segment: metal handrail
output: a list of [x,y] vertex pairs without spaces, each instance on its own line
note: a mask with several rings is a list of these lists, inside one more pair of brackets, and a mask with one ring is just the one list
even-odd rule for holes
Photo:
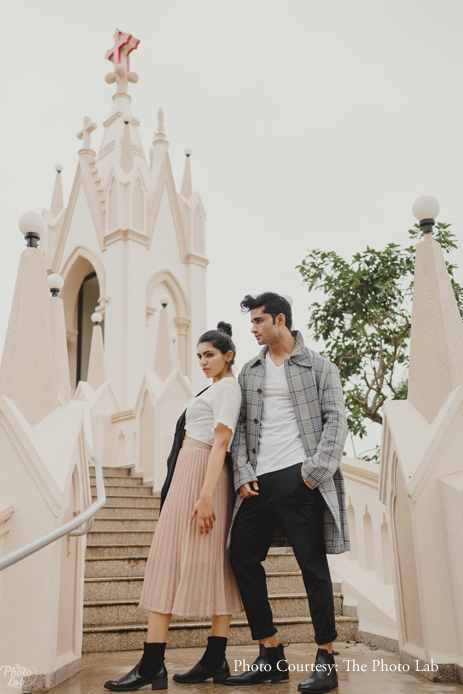
[[[95,456],[90,456],[95,463],[95,470],[97,493],[97,499],[85,510],[81,512],[71,520],[48,532],[39,538],[28,543],[4,555],[0,559],[0,571],[28,556],[66,535],[77,536],[88,533],[93,525],[93,515],[104,505],[106,498],[102,468],[100,462]],[[77,528],[85,522],[84,528],[77,530]]]

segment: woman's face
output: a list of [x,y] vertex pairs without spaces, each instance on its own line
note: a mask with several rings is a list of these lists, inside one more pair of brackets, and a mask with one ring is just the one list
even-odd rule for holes
[[213,346],[210,342],[199,343],[197,349],[197,353],[199,364],[207,378],[219,379],[225,375],[229,369],[229,363],[233,357],[233,353],[230,351],[224,354],[218,349]]

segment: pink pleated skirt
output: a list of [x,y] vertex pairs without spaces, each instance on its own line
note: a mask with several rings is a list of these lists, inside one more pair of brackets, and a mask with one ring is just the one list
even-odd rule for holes
[[147,562],[139,607],[160,613],[184,616],[207,617],[243,612],[243,607],[236,581],[229,562],[229,550],[225,549],[228,532],[230,526],[235,496],[231,472],[225,464],[212,499],[216,518],[212,531],[207,534],[200,535],[197,517],[190,524],[188,521],[199,498],[206,473],[211,447],[193,439],[185,439],[178,457],[170,488],[164,503],[152,542]]

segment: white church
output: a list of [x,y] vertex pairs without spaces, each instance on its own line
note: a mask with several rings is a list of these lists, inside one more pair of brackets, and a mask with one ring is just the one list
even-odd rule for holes
[[[164,457],[170,446],[166,431],[173,415],[181,413],[184,404],[203,383],[203,376],[194,365],[195,339],[206,329],[205,318],[205,213],[199,194],[192,191],[189,150],[186,150],[185,170],[181,190],[177,192],[171,170],[162,109],[159,110],[157,131],[147,159],[138,132],[139,121],[132,113],[128,85],[138,81],[138,76],[129,70],[129,55],[139,43],[129,35],[116,31],[114,48],[106,55],[114,64],[114,71],[106,75],[106,83],[115,85],[110,114],[105,122],[98,154],[92,149],[91,136],[97,125],[88,117],[84,118],[83,129],[77,135],[80,141],[79,157],[69,201],[64,205],[59,164],[50,210],[42,210],[48,226],[41,236],[40,248],[45,254],[46,272],[61,275],[63,283],[59,296],[63,304],[67,349],[68,369],[63,368],[60,386],[61,405],[66,405],[72,398],[90,403],[94,451],[104,466],[138,461],[147,480],[153,481],[153,457]],[[163,472],[161,468],[154,483],[159,487]]]
[[[105,80],[114,90],[107,120],[99,126],[86,115],[78,139],[77,166],[68,202],[63,199],[61,165],[57,171],[50,209],[22,215],[19,225],[27,246],[21,254],[0,371],[0,692],[12,682],[19,692],[49,691],[81,671],[83,654],[142,649],[147,629],[147,612],[137,608],[145,567],[159,511],[160,494],[176,421],[190,398],[208,383],[195,364],[196,340],[206,328],[206,288],[205,212],[200,196],[192,189],[191,151],[187,149],[183,181],[178,192],[172,174],[162,108],[157,115],[157,133],[146,157],[128,89],[139,80],[128,64],[140,41],[116,29],[113,45],[106,55],[113,68]],[[408,401],[386,403],[381,465],[343,458],[352,549],[344,555],[330,555],[339,641],[362,640],[399,653],[402,664],[420,664],[422,674],[430,679],[463,683],[463,422],[463,328],[442,253],[430,231],[417,246]],[[281,641],[313,642],[313,631],[299,568],[291,551],[272,547],[265,563],[270,597]],[[210,623],[200,614],[195,621],[173,620],[167,647],[204,646]],[[233,615],[229,644],[252,644],[245,614]],[[438,673],[424,667],[437,662]]]

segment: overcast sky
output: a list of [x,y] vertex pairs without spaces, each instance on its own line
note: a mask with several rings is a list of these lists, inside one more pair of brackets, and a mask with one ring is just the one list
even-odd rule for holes
[[[463,7],[461,0],[233,0],[111,1],[21,0],[2,9],[1,135],[2,249],[0,256],[0,349],[4,342],[20,254],[25,245],[16,223],[23,212],[50,207],[56,161],[64,164],[63,180],[66,203],[75,173],[79,143],[75,136],[86,114],[99,124],[92,143],[98,149],[114,90],[103,78],[113,65],[103,59],[116,27],[141,39],[138,49],[131,54],[131,68],[141,76],[137,85],[129,85],[133,114],[141,120],[140,134],[148,156],[159,107],[164,108],[166,133],[176,186],[181,187],[185,147],[192,147],[193,189],[199,191],[207,213],[208,321],[210,328],[220,319],[233,323],[240,366],[256,352],[248,318],[240,315],[239,302],[245,294],[270,289],[293,296],[295,323],[315,350],[307,328],[311,300],[295,267],[311,248],[333,249],[346,256],[370,246],[407,242],[407,229],[415,222],[410,209],[417,196],[433,193],[441,203],[440,221],[450,222],[459,239],[463,233],[462,167]],[[453,257],[463,267],[461,249]]]

